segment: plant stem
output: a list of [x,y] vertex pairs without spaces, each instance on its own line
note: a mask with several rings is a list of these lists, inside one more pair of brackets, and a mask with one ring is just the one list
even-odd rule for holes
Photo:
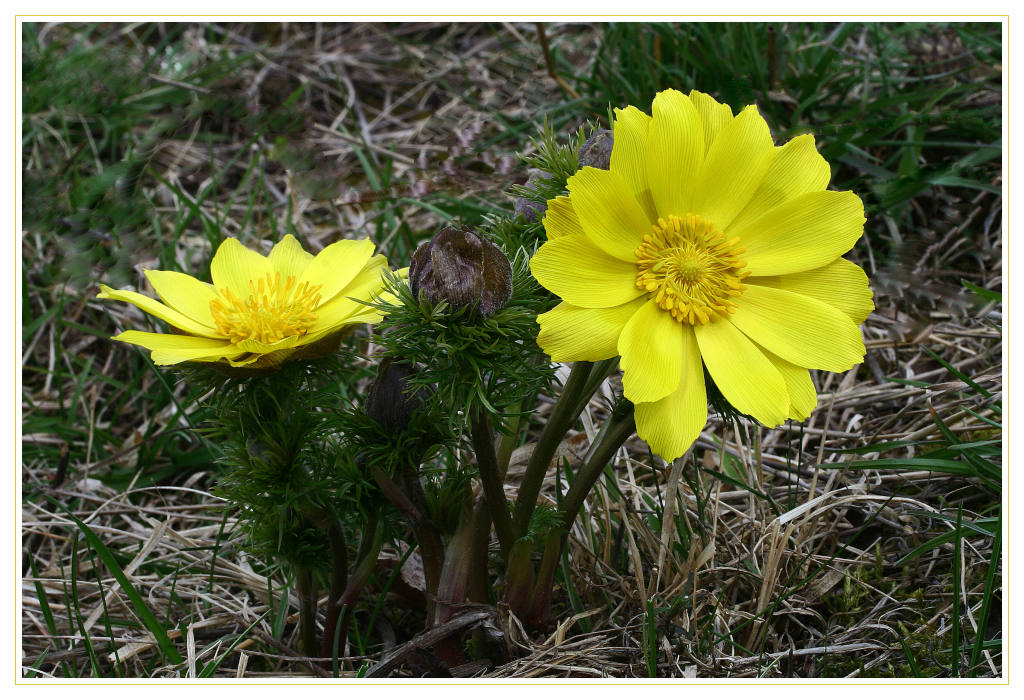
[[474,532],[474,512],[467,502],[455,531],[449,538],[445,554],[445,559],[438,588],[434,625],[443,624],[455,616],[466,600],[470,572],[473,566],[471,557]]
[[581,468],[562,502],[563,524],[552,529],[547,536],[537,577],[532,589],[529,605],[525,613],[525,620],[534,630],[545,625],[548,616],[555,573],[570,530],[577,517],[585,499],[617,450],[635,431],[634,409],[633,404],[624,401],[604,423]]
[[624,400],[604,424],[589,451],[581,468],[565,496],[562,506],[564,527],[568,531],[576,519],[586,497],[618,449],[635,432],[634,405]]
[[425,583],[427,620],[429,625],[434,617],[439,582],[444,560],[444,546],[440,535],[430,520],[425,493],[415,465],[410,465],[400,477],[399,486],[416,510],[410,522],[418,544],[423,565]]
[[295,578],[299,593],[300,607],[299,630],[303,653],[310,657],[315,657],[318,651],[317,637],[315,623],[317,603],[317,597],[314,585],[312,571],[303,567],[295,566]]
[[587,380],[583,391],[581,395],[580,404],[576,410],[577,415],[581,413],[589,402],[593,395],[609,375],[617,368],[619,361],[618,356],[593,363],[593,367]]
[[382,469],[376,465],[371,465],[370,468],[371,475],[383,494],[394,507],[403,515],[411,521],[417,517],[417,510],[408,498],[390,476]]
[[501,435],[498,439],[498,444],[496,448],[496,455],[500,476],[503,481],[511,458],[517,442],[522,416],[519,412],[521,409],[521,404],[517,404],[509,410],[514,412]]
[[489,419],[482,408],[478,407],[472,410],[470,421],[470,429],[485,499],[497,535],[503,558],[507,559],[512,544],[516,538],[504,491],[499,467],[495,453],[493,428]]
[[[489,603],[491,595],[489,572],[489,544],[492,519],[485,497],[481,497],[473,505],[473,530],[470,551],[470,561],[468,591],[468,600],[478,603]],[[510,460],[518,439],[519,429],[522,421],[521,404],[517,404],[512,410],[513,414],[501,435],[497,440],[496,455],[499,479],[503,484]]]
[[532,595],[526,621],[530,626],[536,629],[542,627],[546,622],[549,613],[551,596],[556,571],[567,536],[567,530],[561,527],[555,527],[549,533],[545,541],[544,549]]
[[585,362],[576,362],[573,366],[554,409],[535,447],[528,464],[516,499],[513,523],[515,533],[521,537],[528,532],[530,519],[534,511],[543,480],[554,454],[569,428],[574,424],[585,404],[582,401],[593,363]]
[[528,620],[535,591],[535,578],[531,559],[533,544],[527,537],[516,540],[510,553],[506,568],[504,580],[504,600],[511,612],[524,621]]
[[[361,591],[366,581],[360,578],[360,571],[365,568],[367,559],[374,565],[382,543],[382,535],[378,534],[378,519],[371,516],[367,521],[356,556],[356,567],[352,577],[348,578],[347,563],[347,552],[334,556],[333,565],[332,582],[323,637],[321,644],[321,657],[329,657],[333,656],[335,636],[340,639],[338,649],[344,649],[348,610]],[[340,538],[336,539],[333,530],[340,527],[335,519],[331,532],[332,555],[337,547],[344,545],[343,534],[339,532]],[[344,556],[345,580],[339,583],[337,578],[339,563]]]
[[334,602],[337,614],[334,619],[328,618],[321,647],[321,656],[333,658],[336,653],[340,655],[346,644],[348,624],[354,604],[373,573],[384,539],[384,529],[379,527],[377,517],[371,517],[367,523],[357,555],[356,566],[344,590]]
[[433,619],[438,585],[444,558],[444,548],[440,535],[430,521],[426,499],[415,462],[410,462],[394,481],[379,465],[370,465],[371,474],[384,495],[406,518],[411,526],[418,544],[424,572],[427,615],[428,625]]
[[486,499],[480,499],[473,505],[473,529],[470,553],[470,563],[468,589],[468,599],[473,602],[480,603],[489,603],[488,551],[490,528],[491,524],[490,513],[486,504]]
[[336,517],[330,517],[327,523],[328,537],[332,559],[332,570],[323,640],[321,647],[321,656],[330,656],[330,643],[339,615],[338,602],[348,583],[348,556],[346,539],[342,528]]

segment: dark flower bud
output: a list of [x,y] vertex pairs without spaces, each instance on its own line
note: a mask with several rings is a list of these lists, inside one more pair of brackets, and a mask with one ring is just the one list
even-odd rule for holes
[[[515,197],[513,202],[515,212],[523,217],[526,222],[531,223],[540,219],[546,211],[547,207],[546,203],[537,202],[524,197]],[[536,169],[531,169],[527,179],[523,186],[532,189],[536,186],[541,178],[546,175],[541,171]]]
[[385,358],[378,368],[378,374],[368,393],[365,408],[367,415],[376,421],[386,430],[392,432],[400,432],[408,427],[413,416],[429,398],[431,392],[424,387],[413,390],[409,381],[410,376],[415,372],[414,367],[407,363],[394,361],[390,358]]
[[578,162],[580,169],[587,166],[605,170],[609,170],[613,144],[613,134],[610,130],[602,129],[593,133],[582,145],[579,151]]
[[512,291],[512,271],[509,261],[497,246],[468,229],[446,226],[429,241],[420,245],[410,261],[409,282],[414,298],[423,297],[434,305],[444,300],[454,310],[475,307],[483,318],[491,316],[508,302]]

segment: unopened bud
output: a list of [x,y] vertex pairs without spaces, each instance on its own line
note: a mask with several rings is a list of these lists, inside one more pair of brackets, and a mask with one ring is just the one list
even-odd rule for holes
[[412,365],[387,358],[378,366],[378,374],[368,393],[366,401],[366,414],[376,421],[385,429],[391,432],[400,432],[407,428],[413,416],[429,398],[431,392],[424,387],[413,390],[409,378],[415,371]]
[[602,129],[593,133],[582,145],[579,151],[578,162],[580,169],[587,166],[605,170],[609,170],[613,144],[613,134],[610,130]]
[[[540,219],[546,211],[547,207],[546,203],[539,202],[523,197],[514,197],[514,211],[523,217],[526,222],[531,223]],[[530,169],[528,178],[523,186],[530,189],[535,188],[541,178],[545,176],[542,171],[535,169]]]
[[422,297],[434,304],[444,301],[454,310],[474,307],[483,318],[491,316],[508,302],[512,291],[512,271],[509,261],[497,246],[469,230],[446,226],[430,240],[419,247],[410,261],[409,282],[414,298]]

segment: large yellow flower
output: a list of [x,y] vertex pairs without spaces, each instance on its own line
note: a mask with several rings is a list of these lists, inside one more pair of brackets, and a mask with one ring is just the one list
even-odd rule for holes
[[859,326],[874,307],[864,271],[840,257],[862,236],[863,206],[856,194],[826,190],[831,171],[807,134],[776,148],[765,121],[753,105],[734,116],[729,107],[702,93],[667,90],[654,97],[651,117],[632,106],[616,112],[610,170],[584,168],[567,180],[569,196],[551,200],[544,222],[548,238],[530,262],[535,278],[564,301],[540,318],[539,345],[556,361],[595,361],[621,355],[624,395],[636,405],[637,432],[658,454],[670,460],[686,452],[707,421],[704,367],[731,405],[769,426],[807,417],[818,402],[808,368],[842,372],[862,361],[865,351]]
[[371,240],[342,240],[329,245],[315,257],[304,250],[292,235],[286,235],[266,256],[246,248],[232,237],[223,241],[216,251],[210,269],[213,285],[179,272],[146,270],[146,277],[164,304],[134,291],[114,290],[102,284],[99,298],[125,301],[164,321],[184,334],[167,334],[128,330],[113,339],[148,348],[155,365],[170,365],[187,361],[226,362],[232,366],[256,369],[274,368],[287,359],[322,356],[336,349],[341,336],[357,324],[381,320],[378,310],[363,303],[381,292],[387,263],[384,255],[375,255]]

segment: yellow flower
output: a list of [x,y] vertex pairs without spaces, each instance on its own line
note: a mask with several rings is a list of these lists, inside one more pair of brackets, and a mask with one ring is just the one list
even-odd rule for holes
[[381,320],[378,310],[363,303],[381,292],[387,263],[384,255],[375,255],[371,240],[342,240],[330,245],[314,257],[304,250],[294,237],[288,234],[265,256],[247,248],[231,237],[221,243],[213,258],[210,269],[213,285],[179,272],[146,270],[146,277],[164,304],[131,290],[114,290],[102,284],[99,298],[128,302],[165,321],[183,334],[166,334],[128,330],[112,338],[147,348],[155,365],[169,365],[189,361],[226,362],[235,367],[262,369],[278,367],[284,360],[324,356],[336,350],[342,336],[358,324]]
[[874,307],[865,272],[842,258],[863,233],[863,206],[856,194],[826,190],[831,171],[807,134],[776,148],[765,121],[753,105],[734,116],[729,107],[700,92],[667,90],[654,97],[651,117],[632,106],[616,112],[610,170],[584,168],[568,179],[569,196],[551,200],[544,222],[548,239],[530,262],[535,278],[564,301],[540,318],[539,345],[556,361],[595,361],[620,355],[625,396],[636,405],[637,432],[658,455],[670,460],[686,452],[708,420],[704,369],[733,406],[769,426],[806,418],[818,403],[808,368],[842,372],[862,361],[865,351],[859,326]]

